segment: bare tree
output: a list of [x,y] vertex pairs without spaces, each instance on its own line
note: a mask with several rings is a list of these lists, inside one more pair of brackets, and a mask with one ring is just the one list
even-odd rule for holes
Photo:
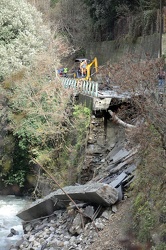
[[50,0],[28,0],[29,3],[37,8],[38,12],[39,10],[43,15],[43,20],[48,23],[50,19]]
[[60,0],[55,6],[53,10],[52,8],[51,15],[51,26],[52,30],[56,30],[54,29],[58,27],[58,30],[59,34],[67,36],[69,40],[74,46],[82,48],[86,48],[88,42],[90,41],[91,37],[91,23],[88,8],[83,2],[84,1],[74,0]]

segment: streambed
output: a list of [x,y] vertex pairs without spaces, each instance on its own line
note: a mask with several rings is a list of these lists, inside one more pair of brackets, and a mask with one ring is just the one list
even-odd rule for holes
[[[9,250],[11,245],[14,245],[17,241],[21,239],[23,232],[22,223],[21,219],[16,216],[17,212],[24,208],[29,201],[26,199],[22,197],[17,197],[13,195],[9,195],[7,196],[0,196],[0,249],[7,250]],[[20,233],[17,235],[13,235],[12,237],[8,237],[8,236],[10,233],[11,228],[13,228]]]

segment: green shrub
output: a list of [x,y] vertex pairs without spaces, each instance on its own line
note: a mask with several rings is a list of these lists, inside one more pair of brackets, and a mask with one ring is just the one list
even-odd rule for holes
[[19,187],[23,187],[24,186],[25,178],[26,171],[22,170],[18,170],[15,174],[12,170],[10,173],[10,175],[8,175],[8,178],[4,180],[5,185],[9,185],[18,184]]
[[155,250],[166,250],[166,244],[164,243],[160,243],[159,245],[155,247]]
[[25,1],[21,0],[9,1],[1,0],[0,3],[1,14],[0,17],[0,55],[1,53],[0,62],[0,80],[2,81],[6,76],[10,76],[11,74],[16,72],[27,67],[32,63],[34,59],[36,54],[46,48],[50,36],[50,32],[44,25],[42,21],[41,14],[33,7]]

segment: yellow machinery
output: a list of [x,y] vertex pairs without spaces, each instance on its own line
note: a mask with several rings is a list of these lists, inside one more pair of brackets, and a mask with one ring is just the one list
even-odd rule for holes
[[[96,57],[90,62],[88,59],[84,58],[75,59],[75,62],[80,64],[78,66],[77,64],[77,68],[74,73],[74,78],[82,79],[85,80],[90,81],[92,80],[92,76],[96,73],[98,72],[98,62]],[[85,61],[87,61],[86,69],[85,70],[84,75],[81,74],[81,70],[80,65],[83,61],[87,60]]]

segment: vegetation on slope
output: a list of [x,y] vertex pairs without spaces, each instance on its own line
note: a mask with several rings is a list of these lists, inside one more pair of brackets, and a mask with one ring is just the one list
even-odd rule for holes
[[18,149],[13,149],[14,158],[7,170],[3,171],[6,164],[3,159],[2,172],[4,180],[6,184],[12,184],[16,183],[22,186],[25,181],[25,174],[34,171],[33,166],[34,165],[31,161],[34,157],[37,162],[50,170],[60,183],[65,184],[70,184],[76,181],[78,159],[81,155],[81,150],[83,146],[83,138],[86,138],[86,131],[89,124],[90,111],[86,108],[81,107],[75,105],[71,97],[72,93],[71,91],[62,87],[61,83],[57,78],[49,79],[46,74],[42,74],[35,71],[32,77],[28,72],[21,72],[3,82],[3,92],[7,99],[8,111],[7,115],[8,123],[8,133],[13,135],[15,139],[15,146]]
[[124,38],[134,43],[138,37],[160,32],[159,31],[159,17],[160,1],[156,0],[135,1],[123,0],[108,0],[104,1],[96,0],[62,0],[56,1],[52,0],[50,3],[50,8],[44,4],[41,0],[37,5],[38,8],[43,11],[49,20],[51,20],[51,28],[53,32],[65,35],[74,46],[76,50],[81,49],[85,50],[89,42],[98,41],[102,41],[120,39]]
[[34,56],[39,52],[45,49],[48,45],[50,34],[49,29],[43,24],[42,20],[41,15],[32,5],[28,4],[23,0],[19,0],[7,2],[3,0],[0,3],[1,14],[0,19],[0,63],[1,67],[0,80],[1,81],[7,76],[30,65],[34,61]]
[[107,0],[103,2],[99,0],[84,0],[89,6],[89,10],[94,25],[93,30],[95,34],[95,38],[98,40],[110,40],[115,39],[120,36],[129,35],[132,37],[137,37],[142,35],[146,35],[150,33],[156,32],[157,9],[161,6],[158,0],[133,1],[125,0],[114,1],[116,0]]
[[[138,157],[140,161],[137,170],[136,178],[131,188],[131,194],[133,202],[132,207],[132,231],[141,243],[147,243],[153,246],[158,250],[164,250],[166,247],[166,230],[165,226],[166,220],[166,181],[166,174],[165,176],[166,166],[165,156],[166,144],[165,136],[166,130],[166,103],[164,98],[162,104],[158,98],[158,91],[157,70],[164,65],[164,61],[161,59],[151,60],[148,58],[144,61],[139,61],[138,58],[133,55],[122,58],[120,62],[110,65],[107,69],[103,69],[103,73],[110,75],[110,81],[115,83],[120,86],[125,91],[129,89],[135,92],[138,90],[141,95],[133,100],[133,105],[134,109],[132,114],[127,113],[130,122],[131,117],[137,120],[137,129],[134,131],[128,131],[127,134],[131,144],[139,147],[139,153]],[[118,112],[118,116],[123,119],[127,111],[119,109]]]
[[[1,46],[7,51],[9,47],[14,48],[10,55],[6,53],[5,60],[6,64],[1,63],[2,69],[2,80],[0,88],[1,92],[1,113],[0,113],[3,129],[1,130],[2,146],[2,151],[0,157],[1,179],[7,185],[17,184],[22,187],[27,179],[31,183],[35,184],[38,173],[40,173],[37,166],[32,160],[34,158],[41,164],[49,169],[56,176],[60,183],[65,184],[75,182],[77,175],[77,160],[81,158],[82,142],[86,136],[87,127],[89,123],[90,111],[86,108],[77,106],[72,98],[72,92],[63,88],[60,81],[56,76],[56,68],[59,63],[58,55],[68,55],[72,50],[61,36],[53,40],[50,34],[42,23],[39,13],[24,1],[21,0],[14,3],[12,0],[8,6],[3,0],[1,4],[4,16],[9,18],[14,15],[10,20],[9,25],[6,19],[6,23],[2,23],[2,28],[7,30],[1,40]],[[45,52],[43,47],[45,39],[48,40],[50,47],[45,47]],[[25,52],[22,48],[27,40]],[[26,39],[20,40],[21,33]],[[11,28],[14,36],[11,39]],[[45,35],[44,40],[39,34]],[[27,64],[23,61],[26,56]],[[26,18],[22,20],[23,14]],[[12,63],[10,60],[11,56],[13,59]],[[18,43],[18,47],[13,46]],[[14,29],[17,22],[18,26]],[[32,15],[36,15],[34,19]],[[15,13],[12,12],[15,8]]]
[[133,185],[133,194],[135,197],[133,204],[133,228],[140,242],[147,242],[158,243],[156,249],[164,250],[166,246],[165,242],[166,236],[166,230],[165,226],[166,218],[166,202],[165,198],[166,196],[165,181],[166,177],[165,172],[166,168],[165,157],[165,150],[162,145],[161,135],[152,124],[153,120],[151,123],[147,124],[147,127],[139,134],[141,146],[141,150],[140,154],[142,159],[137,170],[137,177]]
[[[62,89],[60,83],[54,77],[53,69],[55,65],[55,56],[56,52],[49,51],[47,55],[49,60],[42,59],[35,67],[33,64],[29,71],[20,71],[21,67],[31,64],[32,60],[33,51],[36,52],[41,49],[41,40],[36,40],[38,36],[38,26],[29,31],[30,36],[24,33],[28,26],[23,24],[23,29],[21,33],[22,25],[12,28],[11,20],[16,20],[10,16],[16,12],[10,11],[9,19],[2,26],[3,33],[0,42],[2,52],[1,55],[1,70],[2,74],[1,79],[9,75],[5,80],[1,86],[1,94],[5,100],[5,105],[7,109],[1,109],[1,120],[6,119],[6,128],[7,132],[4,139],[4,154],[0,162],[1,170],[1,175],[7,185],[16,182],[23,186],[25,178],[25,174],[32,169],[34,174],[39,173],[37,166],[30,160],[35,158],[38,162],[48,168],[56,177],[60,184],[67,184],[75,181],[77,175],[76,168],[78,164],[78,159],[82,155],[83,143],[86,137],[87,128],[89,123],[90,113],[86,108],[74,106],[73,100],[70,99],[70,92]],[[165,241],[166,237],[165,224],[166,213],[165,194],[165,146],[165,106],[160,106],[155,95],[151,94],[144,98],[136,98],[134,104],[137,108],[138,115],[142,118],[143,122],[135,133],[130,134],[131,139],[131,143],[140,144],[140,153],[141,161],[138,168],[137,179],[133,187],[132,193],[135,198],[133,202],[133,229],[141,242],[150,241],[156,244],[155,249],[160,250],[164,250],[166,247]],[[142,31],[142,27],[147,30],[154,25],[147,16],[151,17],[158,7],[159,1],[145,0],[147,1],[138,1],[138,5],[134,5],[134,1],[104,1],[101,6],[99,1],[86,1],[90,6],[91,17],[95,24],[91,39],[101,40],[114,38],[111,32],[114,28],[115,20],[117,21],[128,13],[132,14],[137,11],[147,15],[136,15],[135,23],[133,23],[133,34],[139,35],[148,33]],[[144,62],[137,62],[134,57],[129,57],[114,65],[110,65],[105,73],[108,73],[115,83],[119,84],[123,81],[122,87],[125,91],[128,87],[134,91],[141,87],[142,94],[155,92],[157,81],[157,72],[162,63],[153,61],[148,59]],[[76,21],[75,26],[65,26],[69,23],[63,22],[58,33],[57,38],[59,34],[64,35],[68,34],[68,38],[77,36],[80,32]],[[109,5],[109,9],[114,14],[109,21],[110,16],[107,12],[107,5]],[[22,46],[22,39],[17,40],[18,34],[26,38]],[[148,20],[148,22],[142,22],[138,31],[138,26],[139,20]],[[16,11],[22,10],[18,4],[21,0],[15,2],[17,5]],[[119,110],[119,113],[123,118],[124,110]],[[1,5],[4,4],[6,10],[7,6],[5,1],[1,1]],[[66,7],[71,2],[76,3],[77,2],[67,0]],[[28,16],[27,24],[32,20],[31,16]],[[26,47],[32,40],[35,42],[28,47]],[[28,49],[19,51],[20,46]],[[71,5],[69,10],[74,10],[75,6]],[[57,49],[63,44],[56,43]],[[33,13],[33,9],[29,9],[27,13]],[[11,72],[15,73],[18,69],[19,72],[10,76]],[[21,5],[26,10],[23,1]],[[70,20],[69,25],[75,24]],[[80,40],[78,36],[75,44]],[[56,2],[55,7],[60,6]],[[13,9],[14,5],[8,5]],[[84,37],[88,36],[85,31]],[[14,0],[9,3],[14,4]],[[52,59],[49,54],[53,55]],[[27,59],[25,61],[24,54]],[[76,172],[76,176],[72,174]],[[80,30],[83,32],[84,28]]]

